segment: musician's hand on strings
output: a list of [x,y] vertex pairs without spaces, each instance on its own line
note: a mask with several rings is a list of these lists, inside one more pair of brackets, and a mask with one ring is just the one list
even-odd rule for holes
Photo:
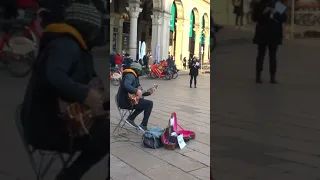
[[103,106],[102,107],[103,101],[102,94],[101,94],[97,91],[93,89],[90,89],[88,93],[87,97],[84,102],[84,104],[88,105],[93,111],[94,112],[100,110]]
[[142,95],[142,90],[138,89],[136,93],[136,95],[140,97],[141,99]]

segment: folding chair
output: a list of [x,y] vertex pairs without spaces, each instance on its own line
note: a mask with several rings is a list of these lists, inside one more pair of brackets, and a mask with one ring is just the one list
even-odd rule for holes
[[[67,168],[70,164],[72,162],[73,158],[76,153],[74,153],[68,154],[67,158],[64,157],[64,153],[48,151],[43,150],[32,147],[26,140],[22,125],[21,119],[20,116],[21,105],[19,105],[17,109],[15,121],[17,128],[28,156],[30,162],[35,174],[37,179],[35,180],[44,180],[44,179],[53,163],[58,159],[58,156],[60,158],[62,165],[62,169]],[[40,154],[40,161],[38,164],[35,158],[36,154]],[[49,159],[48,163],[44,163],[44,159]]]
[[[115,101],[117,108],[119,112],[120,118],[120,120],[113,132],[114,134],[116,130],[121,131],[119,130],[123,129],[124,125],[126,124],[125,119],[126,121],[126,117],[130,116],[133,112],[135,110],[131,109],[121,109],[119,106],[119,104],[117,100],[117,94],[115,97]],[[138,131],[138,128],[135,129]]]

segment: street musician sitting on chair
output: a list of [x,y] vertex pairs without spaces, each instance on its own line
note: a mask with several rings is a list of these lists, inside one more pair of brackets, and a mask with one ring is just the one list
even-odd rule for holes
[[[155,87],[150,89],[146,91],[143,91],[139,81],[139,76],[142,70],[142,66],[138,63],[132,63],[129,69],[124,70],[122,80],[118,90],[117,99],[120,109],[134,109],[134,112],[126,119],[126,123],[135,128],[138,128],[144,132],[149,130],[147,128],[149,118],[151,114],[153,106],[153,102],[142,97],[151,95],[155,91]],[[142,123],[139,126],[135,124],[134,119],[144,110],[144,115]]]

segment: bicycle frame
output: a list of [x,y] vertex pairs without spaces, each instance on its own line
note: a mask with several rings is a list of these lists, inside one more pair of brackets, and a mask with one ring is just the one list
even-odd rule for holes
[[163,74],[163,70],[160,70],[158,66],[159,65],[154,65],[150,67],[151,71],[151,73],[155,75],[159,78],[162,78],[166,76]]

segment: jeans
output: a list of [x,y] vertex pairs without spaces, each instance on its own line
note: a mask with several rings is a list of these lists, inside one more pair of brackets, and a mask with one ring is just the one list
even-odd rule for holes
[[278,46],[279,45],[275,45],[269,44],[271,45],[265,45],[261,44],[259,45],[258,46],[258,55],[256,59],[256,71],[257,73],[261,73],[263,70],[263,65],[266,52],[267,47],[269,51],[269,69],[270,75],[275,75],[277,67],[277,62],[276,57]]
[[143,120],[141,124],[143,126],[147,126],[149,118],[151,114],[153,107],[153,102],[149,100],[144,99],[140,99],[138,104],[133,106],[134,111],[128,118],[128,119],[133,120],[143,111],[144,111],[144,115]]

